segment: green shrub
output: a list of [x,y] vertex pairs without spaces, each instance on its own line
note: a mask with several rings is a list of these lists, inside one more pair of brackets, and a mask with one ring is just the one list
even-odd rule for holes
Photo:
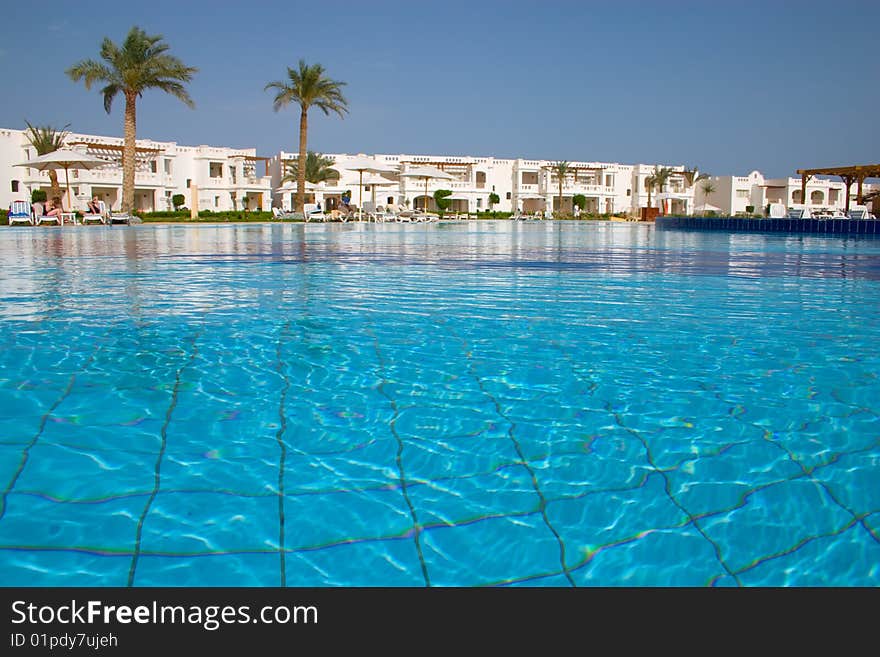
[[174,207],[175,211],[179,211],[185,202],[185,196],[182,194],[174,194],[171,199]]
[[32,203],[42,202],[40,203],[46,202],[47,198],[47,194],[44,190],[40,189],[34,189],[31,195],[31,199]]

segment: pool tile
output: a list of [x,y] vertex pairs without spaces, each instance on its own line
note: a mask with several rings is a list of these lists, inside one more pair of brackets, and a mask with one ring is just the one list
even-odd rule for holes
[[563,540],[566,550],[566,562],[569,567],[577,567],[597,551],[619,543],[627,542],[653,530],[681,526],[688,522],[688,516],[672,502],[666,493],[664,479],[658,474],[653,474],[640,486],[626,490],[588,494],[581,497],[552,501],[547,506],[546,512],[550,522]]
[[135,574],[134,585],[139,587],[166,586],[172,581],[175,587],[277,587],[281,585],[280,568],[281,559],[279,552],[268,554],[240,554],[208,555],[196,557],[174,557],[142,555],[138,558]]
[[5,547],[64,548],[78,548],[101,553],[130,552],[134,549],[138,517],[137,513],[146,498],[140,497],[95,500],[88,502],[70,502],[62,500],[51,500],[37,495],[18,493],[7,495],[6,508],[0,527],[0,545]]
[[834,586],[848,586],[877,587],[880,583],[880,544],[858,523],[838,535],[818,538],[801,545],[791,552],[759,563],[745,572],[739,573],[739,579],[745,586],[807,586],[811,587]]
[[757,487],[780,482],[802,474],[802,470],[781,450],[764,439],[736,444],[715,455],[707,455],[687,461],[682,466],[668,473],[672,495],[693,516],[702,515],[727,510],[742,503],[745,496]]
[[126,585],[131,562],[130,555],[100,555],[67,550],[23,551],[0,550],[5,565],[0,581],[4,587],[122,587]]
[[543,575],[561,571],[559,544],[538,513],[527,517],[495,518],[455,527],[435,527],[421,533],[422,549],[432,585],[439,586],[473,586],[499,584],[531,575]]
[[701,519],[700,524],[710,539],[718,545],[723,559],[733,571],[739,571],[771,556],[789,551],[805,540],[828,533],[837,532],[853,518],[842,509],[815,483],[806,478],[802,478],[773,485],[758,491],[747,497],[743,506],[728,512]]
[[683,587],[706,586],[722,579],[725,574],[724,568],[718,561],[712,545],[690,525],[686,528],[653,530],[628,542],[599,551],[586,563],[571,573],[578,586],[664,586]]
[[869,451],[842,455],[834,462],[826,466],[817,468],[813,475],[815,479],[825,484],[836,499],[854,513],[860,516],[880,509],[880,448]]
[[464,524],[486,517],[536,512],[540,507],[540,497],[534,488],[530,472],[521,465],[512,465],[492,472],[471,477],[448,478],[408,487],[408,494],[422,526]]
[[286,558],[286,580],[288,586],[305,587],[322,586],[387,587],[420,587],[425,585],[415,544],[411,536],[394,540],[368,541],[358,543],[342,544],[316,550],[304,551],[288,554]]
[[[237,552],[256,552],[277,551],[279,544],[279,505],[277,496],[252,497],[216,492],[208,493],[165,492],[159,490],[142,524],[141,553],[161,556]],[[145,503],[135,510],[134,516],[136,523],[145,507]]]
[[[300,495],[287,495],[284,502],[285,532],[285,548],[295,550],[372,539],[398,537],[409,533],[413,526],[413,520],[401,490],[394,488],[376,490],[354,491]],[[275,501],[275,525],[278,521],[277,501]],[[277,527],[274,538],[277,544]]]

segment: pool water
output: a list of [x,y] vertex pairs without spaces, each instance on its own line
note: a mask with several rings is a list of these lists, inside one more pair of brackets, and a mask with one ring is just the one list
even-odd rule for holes
[[421,225],[241,225],[15,228],[0,231],[0,571],[5,586],[510,586],[877,586],[880,573],[880,242],[849,238],[676,232],[631,223],[479,222]]

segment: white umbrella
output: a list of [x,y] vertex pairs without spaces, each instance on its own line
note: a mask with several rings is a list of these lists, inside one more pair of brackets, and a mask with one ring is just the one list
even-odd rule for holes
[[68,201],[68,209],[71,209],[70,189],[68,169],[94,169],[106,165],[107,161],[89,154],[69,148],[62,148],[25,162],[13,164],[19,166],[33,168],[39,171],[57,170],[64,169]]
[[422,166],[413,168],[401,173],[399,177],[410,177],[424,180],[425,184],[425,194],[426,198],[425,205],[425,209],[427,212],[428,180],[431,179],[454,180],[456,177],[438,168],[430,166]]
[[709,203],[705,203],[695,207],[695,211],[699,212],[716,211],[714,212],[720,211],[720,208]]
[[363,175],[365,172],[372,173],[397,173],[395,168],[384,164],[374,159],[360,156],[356,156],[345,160],[337,160],[333,168],[343,168],[351,171],[355,171],[359,172],[359,202],[358,219],[361,220],[363,202],[362,198],[363,188]]

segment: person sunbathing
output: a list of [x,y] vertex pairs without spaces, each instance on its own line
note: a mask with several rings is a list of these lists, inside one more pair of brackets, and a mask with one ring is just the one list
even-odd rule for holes
[[44,210],[44,217],[54,217],[58,218],[60,222],[63,211],[61,199],[60,197],[55,197],[48,201]]
[[97,196],[93,196],[93,197],[87,204],[87,214],[101,215],[101,209],[99,200]]

